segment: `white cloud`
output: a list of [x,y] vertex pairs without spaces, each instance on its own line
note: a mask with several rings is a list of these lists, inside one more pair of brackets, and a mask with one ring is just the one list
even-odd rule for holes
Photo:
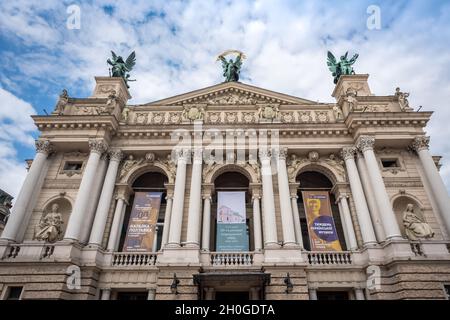
[[0,87],[0,188],[9,193],[15,197],[17,196],[26,174],[25,164],[24,159],[19,159],[16,149],[17,146],[28,147],[33,147],[34,140],[31,134],[35,131],[35,127],[30,115],[37,113],[30,104],[22,100]]
[[[381,95],[392,94],[396,85],[411,93],[410,100],[411,105],[436,112],[427,130],[432,137],[432,153],[444,155],[444,166],[441,173],[450,189],[450,128],[447,124],[450,112],[446,104],[450,99],[450,56],[448,48],[450,41],[450,4],[444,2],[433,5],[422,1],[380,1],[382,29],[370,31],[366,28],[367,8],[371,1],[320,2],[314,1],[180,1],[111,1],[81,3],[81,30],[69,30],[65,28],[66,6],[57,0],[45,5],[22,0],[18,2],[1,2],[0,7],[0,25],[8,39],[13,39],[25,49],[17,54],[5,53],[9,65],[16,67],[24,82],[50,86],[40,93],[55,96],[64,85],[77,91],[81,88],[87,95],[93,90],[93,76],[109,74],[106,62],[112,48],[118,54],[127,55],[134,49],[137,54],[137,65],[131,76],[139,81],[131,83],[132,103],[144,103],[221,82],[220,64],[215,62],[216,55],[226,49],[240,49],[248,55],[242,74],[243,82],[314,100],[331,102],[332,79],[326,66],[326,51],[331,50],[338,56],[346,51],[361,53],[355,68],[358,73],[370,73],[369,82],[374,93]],[[104,12],[103,6],[114,7],[112,16]]]

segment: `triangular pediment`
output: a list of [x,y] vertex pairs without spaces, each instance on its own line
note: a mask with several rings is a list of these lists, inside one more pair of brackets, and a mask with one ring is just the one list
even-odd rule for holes
[[192,104],[196,103],[210,105],[252,105],[266,103],[271,103],[283,105],[293,105],[316,104],[318,103],[316,102],[276,92],[245,84],[238,82],[227,82],[197,90],[157,101],[146,104],[147,106],[154,105],[159,105],[163,106],[174,105]]

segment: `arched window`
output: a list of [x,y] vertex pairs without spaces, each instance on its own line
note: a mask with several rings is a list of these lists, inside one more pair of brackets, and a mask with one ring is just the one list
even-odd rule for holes
[[129,205],[126,210],[123,223],[119,245],[119,250],[122,252],[129,223],[132,209],[136,192],[162,192],[161,203],[159,210],[157,221],[156,234],[153,243],[153,247],[151,251],[158,251],[161,247],[161,243],[164,224],[164,217],[166,206],[166,188],[165,184],[168,182],[168,178],[164,174],[157,172],[147,172],[137,178],[132,185],[134,193],[129,200]]
[[335,202],[335,198],[331,191],[333,184],[324,174],[314,171],[304,171],[297,176],[296,181],[299,182],[299,187],[297,191],[298,198],[297,203],[299,211],[303,243],[306,250],[311,250],[308,228],[307,219],[306,219],[304,203],[302,195],[302,191],[325,191],[329,193],[329,196],[332,213],[333,218],[340,243],[343,250],[347,250],[338,206]]
[[253,235],[253,220],[251,200],[249,192],[249,179],[244,175],[242,173],[230,171],[231,172],[225,172],[219,175],[214,181],[214,189],[215,193],[212,195],[210,237],[210,247],[214,252],[217,248],[217,214],[218,196],[218,192],[237,191],[241,191],[245,192],[246,221],[247,228],[246,235],[250,252],[254,250]]

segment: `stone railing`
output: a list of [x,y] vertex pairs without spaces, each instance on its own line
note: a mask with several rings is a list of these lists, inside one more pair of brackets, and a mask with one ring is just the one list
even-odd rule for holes
[[156,253],[124,253],[118,252],[113,254],[112,261],[111,265],[117,267],[123,267],[144,266],[151,266],[155,265],[157,257]]
[[253,253],[249,252],[232,252],[234,253],[228,252],[212,252],[210,255],[210,261],[211,265],[216,266],[246,266],[253,265]]
[[308,252],[308,263],[311,265],[348,265],[352,264],[352,256],[350,252]]

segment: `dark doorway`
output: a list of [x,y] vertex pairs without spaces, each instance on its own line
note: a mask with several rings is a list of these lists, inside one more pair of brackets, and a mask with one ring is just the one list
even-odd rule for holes
[[127,300],[131,301],[136,300],[147,300],[148,294],[147,292],[118,292],[117,295],[117,300]]
[[349,300],[349,293],[346,291],[317,291],[317,299],[320,300]]
[[249,300],[249,292],[244,291],[240,292],[222,292],[218,291],[220,292],[216,292],[215,296],[215,300],[227,301],[232,300],[238,300],[240,301],[245,300]]

